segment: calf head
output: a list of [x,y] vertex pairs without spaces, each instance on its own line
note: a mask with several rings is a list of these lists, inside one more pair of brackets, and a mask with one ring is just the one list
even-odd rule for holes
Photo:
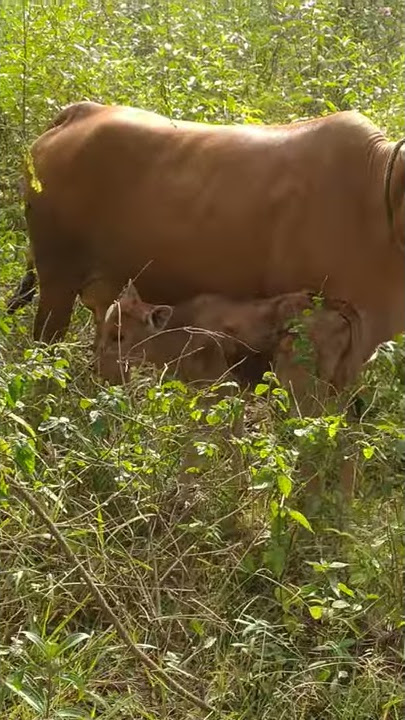
[[129,380],[130,368],[131,364],[138,364],[144,360],[148,360],[148,340],[166,328],[172,314],[172,307],[165,305],[152,305],[142,301],[132,281],[130,281],[116,301],[108,309],[100,333],[100,338],[96,352],[97,358],[97,369],[101,377],[113,384],[122,384]]

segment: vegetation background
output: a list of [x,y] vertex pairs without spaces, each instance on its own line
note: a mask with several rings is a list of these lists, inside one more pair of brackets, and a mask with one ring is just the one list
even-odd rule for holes
[[[63,2],[0,0],[0,461],[1,519],[0,716],[2,720],[52,720],[56,718],[149,719],[217,717],[239,720],[394,720],[404,715],[401,675],[403,530],[402,485],[404,466],[404,338],[383,346],[361,378],[362,415],[357,425],[348,427],[345,416],[329,411],[320,419],[289,420],[284,391],[260,386],[249,405],[245,437],[225,447],[219,432],[230,424],[245,400],[239,397],[220,403],[201,419],[196,399],[188,389],[146,370],[136,376],[131,393],[99,385],[89,371],[91,324],[87,311],[79,307],[67,342],[50,350],[31,343],[32,307],[10,318],[5,313],[6,296],[22,275],[27,244],[19,187],[24,151],[62,105],[81,99],[136,105],[177,117],[214,122],[287,122],[345,109],[359,109],[395,140],[404,134],[403,0],[82,0]],[[15,493],[15,483],[31,490],[87,568],[134,640],[169,676],[217,709],[208,714],[172,691],[132,655],[42,521]],[[350,439],[358,470],[356,497],[351,507],[343,506],[336,487],[341,439]],[[304,457],[313,462],[327,481],[314,518],[305,515],[305,495],[296,465]],[[210,430],[198,446],[205,464],[191,476],[187,497],[178,486],[179,468],[199,418]],[[250,467],[249,485],[242,487],[234,471],[233,456],[237,449]]]

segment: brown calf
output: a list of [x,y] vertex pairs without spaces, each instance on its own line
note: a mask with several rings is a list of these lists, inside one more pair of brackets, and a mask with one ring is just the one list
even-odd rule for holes
[[338,392],[355,380],[366,358],[363,351],[364,326],[357,311],[345,302],[329,300],[317,305],[310,293],[302,292],[247,302],[230,300],[216,295],[203,295],[176,306],[154,305],[143,302],[133,284],[129,283],[119,298],[108,310],[102,327],[97,356],[100,374],[110,382],[118,384],[128,380],[130,367],[145,360],[159,367],[167,365],[170,371],[187,381],[212,382],[229,372],[243,386],[259,383],[264,372],[272,366],[282,383],[291,389],[299,406],[306,399],[313,374],[323,384],[325,397],[331,392]]

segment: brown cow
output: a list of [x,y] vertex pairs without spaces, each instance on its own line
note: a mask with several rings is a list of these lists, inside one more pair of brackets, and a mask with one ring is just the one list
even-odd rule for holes
[[264,373],[272,364],[283,385],[291,388],[301,411],[302,404],[310,392],[309,382],[313,371],[324,385],[324,399],[331,390],[339,391],[356,380],[364,361],[365,328],[360,315],[346,303],[334,300],[317,303],[309,292],[292,293],[268,299],[249,301],[233,301],[219,296],[203,295],[174,307],[144,303],[134,285],[130,282],[116,302],[108,309],[102,328],[97,354],[100,374],[111,382],[119,384],[129,379],[130,366],[146,360],[160,367],[167,365],[171,373],[177,374],[186,381],[212,382],[228,374],[245,386],[259,383]]
[[[299,291],[303,286],[342,299],[367,312],[370,332],[367,353],[405,327],[405,266],[404,262],[405,166],[404,148],[389,142],[369,120],[355,112],[345,112],[285,126],[220,126],[174,121],[146,111],[91,103],[77,103],[60,112],[49,129],[32,145],[32,159],[26,182],[26,212],[33,258],[39,278],[40,298],[33,335],[46,341],[62,336],[68,325],[75,297],[80,294],[100,327],[107,309],[129,277],[138,276],[138,289],[153,303],[168,302],[176,304],[201,293],[219,293],[234,299],[249,299]],[[10,310],[21,302],[21,293],[11,300]]]

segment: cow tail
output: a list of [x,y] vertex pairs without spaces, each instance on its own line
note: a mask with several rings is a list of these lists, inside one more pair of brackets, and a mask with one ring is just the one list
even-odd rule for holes
[[[393,232],[394,222],[393,210],[391,203],[391,180],[395,162],[401,148],[405,143],[405,138],[401,138],[394,146],[386,167],[384,178],[384,195],[385,205],[390,231]],[[401,250],[403,249],[401,245]]]
[[340,389],[355,382],[360,371],[366,359],[364,352],[365,340],[365,321],[364,314],[360,312],[350,304],[342,301],[336,301],[338,311],[348,324],[350,329],[350,341],[343,356],[340,361],[340,376],[338,384]]
[[34,262],[31,250],[29,250],[27,260],[26,272],[19,285],[17,290],[7,303],[7,310],[8,314],[12,314],[20,308],[30,303],[34,299],[37,283],[37,274],[36,274]]

